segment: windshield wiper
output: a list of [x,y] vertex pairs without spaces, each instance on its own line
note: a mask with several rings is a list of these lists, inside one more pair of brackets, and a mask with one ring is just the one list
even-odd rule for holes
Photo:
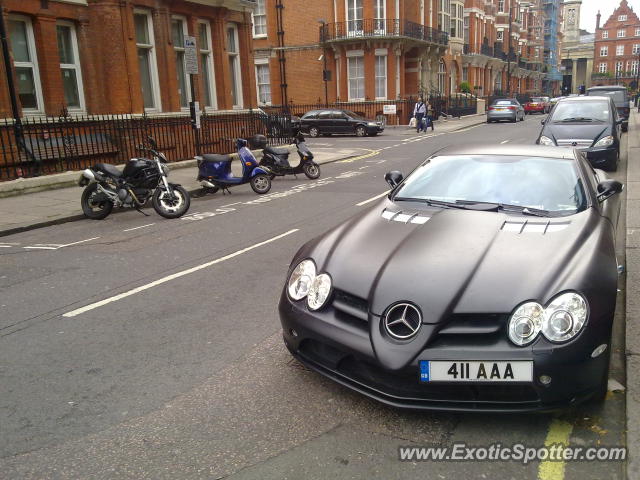
[[540,209],[532,207],[517,205],[482,201],[462,200],[457,200],[456,203],[463,205],[493,205],[495,211],[508,211],[520,213],[526,215],[545,217],[551,216],[554,214],[548,210]]
[[568,118],[565,118],[561,120],[556,121],[555,123],[570,122],[591,122],[596,121],[595,119],[587,117],[572,117]]
[[460,204],[456,202],[450,202],[432,199],[426,198],[400,197],[396,197],[392,199],[395,201],[414,201],[418,202],[425,203],[431,206],[436,206],[440,207],[449,208],[465,209],[467,208],[464,204]]

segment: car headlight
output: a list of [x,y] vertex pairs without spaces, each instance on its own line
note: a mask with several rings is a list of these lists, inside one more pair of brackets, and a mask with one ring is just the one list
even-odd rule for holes
[[605,136],[599,140],[595,143],[594,147],[606,147],[611,145],[615,142],[613,136]]
[[519,306],[510,317],[508,328],[509,339],[518,346],[524,346],[534,341],[540,332],[551,342],[565,342],[576,336],[585,324],[588,313],[587,302],[580,294],[573,292],[567,292],[557,296],[544,308],[536,302],[528,302]]
[[302,299],[307,295],[312,284],[316,276],[316,268],[314,262],[308,259],[299,263],[290,275],[287,288],[290,298],[297,301]]
[[553,342],[563,342],[569,340],[577,335],[582,328],[587,318],[587,305],[585,299],[580,295],[574,292],[570,292],[559,295],[552,300],[545,310],[542,332],[547,339]]
[[539,144],[544,145],[554,146],[555,144],[555,142],[550,138],[545,136],[541,136],[539,140]]
[[373,122],[368,122],[368,126],[377,126],[377,123]]
[[324,273],[315,277],[307,294],[307,304],[310,310],[318,310],[324,305],[330,294],[332,285],[331,278],[328,274]]
[[168,176],[170,172],[170,170],[169,166],[163,163],[162,162],[161,167],[163,172],[165,176]]
[[512,342],[517,345],[522,346],[529,344],[537,337],[541,329],[544,316],[544,310],[542,306],[534,302],[527,302],[518,307],[511,317],[509,323],[509,337]]

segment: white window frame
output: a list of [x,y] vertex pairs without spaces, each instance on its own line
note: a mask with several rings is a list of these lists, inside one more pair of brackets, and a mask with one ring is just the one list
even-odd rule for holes
[[134,9],[133,15],[144,15],[147,21],[147,28],[150,44],[138,44],[137,42],[134,24],[134,38],[136,41],[136,55],[137,53],[137,49],[144,48],[150,51],[149,59],[150,73],[152,88],[151,94],[152,94],[154,106],[152,107],[144,107],[145,112],[154,113],[162,111],[161,95],[160,90],[157,63],[156,52],[155,35],[152,15],[151,11],[144,9]]
[[631,75],[635,76],[638,75],[639,64],[640,62],[637,60],[635,60],[631,62],[631,70],[630,68]]
[[374,0],[374,18],[375,26],[374,28],[377,34],[383,34],[386,30],[386,0]]
[[[204,81],[204,77],[202,83],[204,88],[208,90],[211,101],[211,105],[204,105],[204,111],[210,111],[217,110],[217,96],[213,55],[213,51],[211,31],[211,26],[209,21],[205,20],[198,20],[198,30],[197,34],[198,50],[201,63],[203,54],[207,56],[206,65],[210,74],[210,81],[208,86]],[[207,41],[207,45],[202,45],[200,42],[200,25],[204,25],[206,29]]]
[[[388,78],[388,70],[387,51],[383,49],[383,51],[375,51],[374,73],[375,81],[374,88],[375,100],[386,100],[388,95],[388,90],[387,86]],[[384,67],[384,76],[378,76],[378,59],[383,59],[382,64]],[[383,79],[382,83],[383,87],[383,95],[378,95],[378,79]]]
[[[361,51],[347,51],[347,74],[348,96],[348,101],[364,101],[366,96],[365,89],[365,78],[364,53]],[[359,59],[361,63],[361,72],[362,76],[358,76],[353,78],[351,76],[351,62],[355,59]],[[357,83],[357,88],[359,91],[360,81],[361,83],[362,96],[352,96],[352,80],[355,80]]]
[[233,106],[233,109],[242,109],[243,107],[242,75],[240,61],[240,50],[238,28],[237,24],[233,23],[227,23],[225,31],[225,39],[228,39],[228,30],[233,28],[234,40],[237,51],[231,53],[227,44],[227,60],[233,56],[234,60],[233,67],[234,71],[234,75],[237,81],[236,84],[231,86],[235,90],[236,102]]
[[624,29],[618,29],[617,32],[617,38],[624,38],[626,35],[626,29],[622,28]]
[[618,21],[627,21],[627,17],[628,18],[626,14],[622,14],[624,15],[619,15],[618,17]]
[[[37,109],[25,108],[21,105],[22,111],[25,116],[32,115],[39,115],[44,113],[44,102],[38,64],[33,27],[30,17],[19,15],[9,15],[8,21],[16,21],[25,23],[25,27],[27,39],[27,46],[31,60],[30,62],[13,61],[14,68],[32,68],[35,87]],[[8,31],[7,34],[10,39],[10,34]]]
[[498,12],[503,13],[505,12],[504,8],[505,4],[505,0],[498,0]]
[[438,3],[438,29],[442,31],[446,32],[450,34],[451,24],[451,0],[436,0]]
[[[345,0],[345,12],[347,24],[347,32],[348,36],[361,36],[363,33],[364,0]],[[352,19],[351,15],[353,11],[354,16]],[[360,12],[360,16],[357,15],[358,11]],[[358,9],[358,2],[360,6]]]
[[637,27],[635,30],[635,36],[640,36],[640,27]]
[[[456,38],[462,39],[464,30],[463,25],[463,16],[464,4],[457,0],[452,0],[450,3],[450,27],[449,32],[451,37]],[[456,34],[455,36],[451,34],[451,29],[455,27]]]
[[[252,23],[253,27],[252,30],[253,34],[253,38],[267,38],[267,27],[266,0],[256,0],[256,6],[252,14]],[[261,17],[265,22],[259,26],[264,26],[264,33],[256,33],[256,17]],[[261,6],[261,13],[255,13],[258,12]]]
[[258,73],[259,67],[264,67],[266,64],[267,70],[269,73],[269,87],[271,87],[270,82],[271,81],[270,77],[269,58],[256,58],[254,61],[255,70],[257,102],[259,106],[266,105],[272,105],[271,88],[269,88],[269,102],[262,102],[260,96],[260,90],[259,77]]
[[605,62],[600,62],[599,65],[598,72],[601,73],[607,73],[608,67],[607,63]]
[[632,53],[633,55],[637,55],[640,54],[640,44],[633,44],[632,49]]
[[620,44],[622,45],[616,45],[616,56],[624,56],[624,44]]
[[171,38],[173,43],[173,22],[178,21],[181,23],[183,40],[183,45],[177,45],[173,44],[174,54],[181,52],[183,53],[183,67],[184,81],[187,104],[186,106],[180,105],[181,111],[189,111],[189,103],[193,100],[191,99],[190,76],[186,72],[186,62],[184,52],[185,52],[184,43],[184,38],[189,35],[187,21],[186,17],[178,15],[171,15]]
[[602,33],[601,38],[603,39],[607,39],[608,37],[608,32],[609,31],[606,30],[602,31]]
[[623,73],[624,69],[624,62],[620,61],[617,61],[615,64],[615,72],[616,76],[620,76]]
[[63,70],[75,70],[75,71],[79,101],[80,105],[77,107],[71,107],[67,106],[67,108],[70,112],[77,113],[82,113],[86,111],[82,74],[77,37],[77,30],[75,24],[70,21],[58,20],[55,27],[62,26],[70,28],[72,51],[75,63],[71,64],[60,64],[61,71]]
[[605,57],[608,56],[608,46],[601,46],[600,51],[600,55],[601,57]]
[[497,30],[496,33],[496,41],[500,41],[500,42],[504,41],[504,31],[502,30]]

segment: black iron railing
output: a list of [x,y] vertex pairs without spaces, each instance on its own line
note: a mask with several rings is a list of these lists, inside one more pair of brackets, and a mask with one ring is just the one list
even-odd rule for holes
[[[193,158],[196,152],[195,138],[189,117],[180,115],[157,117],[122,115],[95,115],[91,116],[52,118],[22,118],[22,142],[17,142],[13,121],[5,119],[0,125],[0,181],[86,168],[98,162],[121,164],[141,154],[136,148],[149,134],[158,142],[159,148],[167,157],[170,162]],[[271,146],[285,144],[292,142],[292,127],[291,116],[287,111],[267,113],[257,110],[247,112],[208,114],[201,116],[200,143],[201,151],[205,153],[230,153],[234,151],[234,139],[240,137],[244,138],[258,133],[266,135]]]
[[441,45],[448,45],[449,33],[406,20],[396,19],[363,19],[343,22],[331,23],[323,24],[320,28],[319,43],[324,43],[334,41],[365,38],[370,37],[403,37]]

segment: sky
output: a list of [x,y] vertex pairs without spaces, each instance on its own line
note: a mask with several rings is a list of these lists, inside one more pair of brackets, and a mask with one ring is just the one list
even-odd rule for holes
[[[619,6],[621,0],[609,0],[605,1],[597,0],[582,0],[580,24],[580,28],[587,30],[591,33],[595,33],[596,15],[599,9],[602,16],[601,19],[601,25],[604,24],[613,11]],[[640,0],[627,0],[629,5],[632,7],[635,13],[640,15]]]

